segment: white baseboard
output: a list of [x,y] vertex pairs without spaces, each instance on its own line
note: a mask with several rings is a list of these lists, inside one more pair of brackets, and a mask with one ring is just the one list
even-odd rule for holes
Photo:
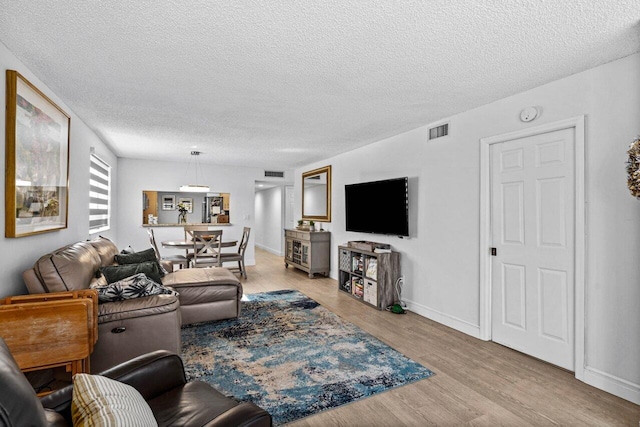
[[408,309],[413,312],[442,324],[474,337],[480,339],[480,330],[479,325],[475,325],[469,322],[441,312],[414,302],[405,300]]
[[585,367],[582,380],[587,384],[639,405],[640,405],[640,385],[631,382],[591,367]]
[[271,253],[278,256],[284,256],[283,252],[279,250],[273,249],[263,245],[256,243],[255,242],[255,246],[261,249]]

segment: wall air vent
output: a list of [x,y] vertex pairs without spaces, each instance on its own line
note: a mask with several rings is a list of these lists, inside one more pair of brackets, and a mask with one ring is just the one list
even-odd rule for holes
[[265,171],[264,174],[265,177],[271,177],[280,178],[284,178],[284,172],[282,171]]
[[429,129],[429,140],[433,140],[448,135],[448,128],[449,124],[447,123],[442,125]]

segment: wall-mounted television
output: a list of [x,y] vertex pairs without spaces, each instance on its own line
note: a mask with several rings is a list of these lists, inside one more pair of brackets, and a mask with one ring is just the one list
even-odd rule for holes
[[403,236],[409,236],[408,177],[345,185],[346,227],[347,231]]

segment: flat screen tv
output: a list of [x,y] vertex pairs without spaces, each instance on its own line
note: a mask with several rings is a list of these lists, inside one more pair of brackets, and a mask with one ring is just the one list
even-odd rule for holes
[[346,225],[346,231],[403,236],[409,236],[408,223],[409,208],[408,203],[408,177],[345,185]]

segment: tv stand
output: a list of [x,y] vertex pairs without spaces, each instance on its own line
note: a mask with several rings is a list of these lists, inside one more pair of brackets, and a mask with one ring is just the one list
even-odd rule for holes
[[396,281],[401,277],[400,262],[400,253],[388,249],[388,245],[374,244],[384,247],[385,253],[380,253],[365,249],[363,244],[371,242],[354,242],[356,247],[343,245],[339,246],[339,274],[338,289],[363,302],[382,310],[393,304],[396,299],[394,289]]

